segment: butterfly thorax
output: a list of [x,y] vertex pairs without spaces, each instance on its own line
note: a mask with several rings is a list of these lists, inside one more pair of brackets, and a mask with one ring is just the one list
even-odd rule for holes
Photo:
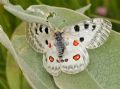
[[63,55],[65,48],[65,44],[64,40],[62,36],[62,33],[60,32],[56,32],[55,35],[55,41],[56,39],[55,45],[57,49],[58,53],[58,57],[61,58],[63,57]]

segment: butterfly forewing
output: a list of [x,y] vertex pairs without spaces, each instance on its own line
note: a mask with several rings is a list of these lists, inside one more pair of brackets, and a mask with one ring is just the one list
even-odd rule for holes
[[55,30],[49,27],[51,26],[42,25],[44,24],[33,23],[29,23],[27,28],[26,35],[28,41],[31,46],[36,52],[45,53],[43,56],[43,64],[45,68],[47,71],[48,72],[53,75],[56,76],[60,73],[60,62],[58,57],[58,53],[56,49],[55,44],[54,31],[52,30]]
[[102,45],[107,39],[110,33],[111,27],[112,27],[111,22],[110,22],[107,20],[100,18],[93,18],[95,19],[91,19],[85,20],[71,26],[65,27],[63,30],[64,32],[68,34],[72,37],[78,39],[86,48],[91,49],[96,48]]
[[53,36],[52,35],[52,30],[54,30],[50,28],[50,27],[43,24],[33,23],[28,23],[27,26],[26,32],[26,36],[27,40],[31,46],[36,52],[45,53],[51,44],[50,43],[50,39],[51,41]]
[[111,28],[112,30],[112,25],[111,24],[108,20],[102,19],[93,19],[93,23],[97,24],[96,28],[97,26],[96,30],[95,28],[96,31],[93,37],[90,42],[87,46],[87,48],[91,49],[96,48],[102,45],[103,43],[104,45],[104,43],[107,39],[109,36]]

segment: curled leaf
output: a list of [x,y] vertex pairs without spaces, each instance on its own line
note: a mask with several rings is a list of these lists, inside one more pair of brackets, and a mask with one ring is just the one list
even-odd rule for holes
[[91,6],[91,4],[88,4],[88,5],[76,10],[77,12],[82,13],[84,14]]

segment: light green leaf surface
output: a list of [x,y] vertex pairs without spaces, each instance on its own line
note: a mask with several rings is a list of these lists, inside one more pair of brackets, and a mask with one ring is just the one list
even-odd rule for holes
[[29,14],[30,13],[26,13],[28,12],[24,10],[21,6],[17,5],[7,4],[8,5],[4,5],[4,8],[8,11],[22,20],[28,22],[39,22],[37,23],[41,22],[45,22],[43,23],[47,24],[45,19],[40,17],[38,18],[37,16]]
[[[28,83],[25,79],[22,72],[19,67],[18,65],[11,54],[9,53],[11,52],[8,52],[7,57],[6,72],[7,78],[9,85],[10,89],[33,89],[29,86],[31,85],[28,85]],[[20,26],[22,29],[22,24]],[[20,34],[20,33],[18,30],[17,32]],[[19,30],[19,26],[17,29]],[[24,32],[23,30],[22,32]]]
[[[23,75],[23,74],[18,65],[11,54],[10,53],[9,51],[7,54],[7,58],[6,71],[7,78],[9,85],[10,89],[32,89],[28,84]],[[18,27],[17,29],[19,29]],[[22,28],[22,25],[21,26]]]
[[[112,31],[112,32],[108,40],[104,45],[99,48],[93,50],[89,50],[90,59],[90,63],[86,70],[78,74],[72,75],[65,74],[63,73],[59,76],[54,78],[56,85],[61,89],[120,89],[120,45],[120,35],[117,33]],[[25,39],[25,36],[17,33],[13,36],[13,40],[12,42],[15,49],[17,53],[14,53],[13,49],[13,47],[11,51],[16,59],[16,60],[23,72],[28,81],[32,86],[35,89],[57,89],[57,88],[54,84],[52,76],[49,75],[44,69],[42,63],[42,55],[35,52],[29,47]],[[72,20],[73,22],[77,22],[84,19],[88,19],[88,17],[73,11],[65,9],[61,9],[61,10],[55,8],[51,10],[50,8],[47,9],[55,12],[57,16],[54,18],[50,18],[49,21],[53,24],[58,27],[61,26],[61,28],[69,24],[69,25],[72,24]],[[1,39],[0,40],[10,51],[10,48],[6,46],[10,43],[6,43],[3,35],[1,35],[0,37]],[[24,29],[24,27],[20,27],[19,32],[22,32]],[[61,25],[60,21],[64,21],[68,22],[63,24],[65,25]],[[17,57],[15,56],[16,54],[19,58],[17,60]],[[46,5],[45,8],[47,8]]]
[[[53,27],[54,26],[60,29],[68,25],[73,25],[71,24],[76,23],[82,20],[89,19],[88,17],[79,12],[72,10],[64,8],[60,7],[62,8],[58,7],[53,7],[45,5],[35,5],[31,6],[32,8],[41,10],[42,11],[45,13],[49,13],[52,15],[50,16],[49,16],[48,20],[50,23],[50,25],[51,23]],[[82,7],[81,10],[82,12]]]
[[[43,22],[41,23],[48,25],[48,22],[45,21],[48,21],[55,27],[61,28],[67,25],[68,25],[72,24],[81,20],[84,20],[84,18],[88,18],[87,16],[83,15],[83,12],[87,10],[88,9],[90,5],[89,5],[86,7],[80,9],[78,10],[82,12],[82,13],[75,11],[69,9],[56,7],[45,5],[34,5],[30,6],[27,10],[25,10],[19,5],[14,5],[10,3],[9,3],[5,0],[1,0],[0,2],[3,4],[5,9],[12,14],[24,21],[29,22],[34,22],[39,23]],[[46,19],[45,17],[46,15]]]

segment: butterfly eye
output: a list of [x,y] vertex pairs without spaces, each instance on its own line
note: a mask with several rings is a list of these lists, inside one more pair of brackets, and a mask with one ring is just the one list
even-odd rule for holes
[[73,55],[73,59],[76,61],[80,59],[80,55],[78,54],[74,56]]
[[55,61],[53,60],[55,59],[51,56],[49,56],[50,63],[51,62]]

